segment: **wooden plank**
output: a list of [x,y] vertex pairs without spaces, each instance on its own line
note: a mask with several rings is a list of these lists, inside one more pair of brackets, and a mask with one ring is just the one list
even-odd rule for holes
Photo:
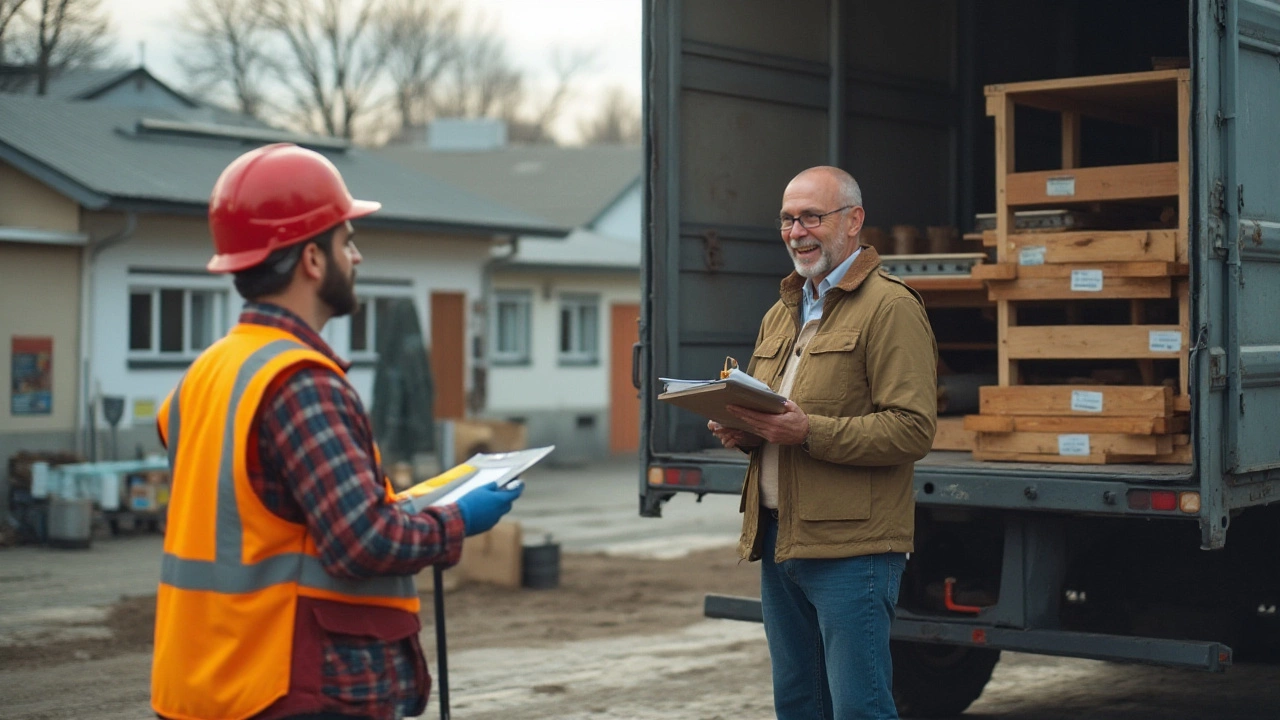
[[1145,462],[1157,464],[1193,464],[1193,456],[1192,447],[1188,446],[1175,446],[1171,453],[1149,457],[1118,455],[1108,457],[1108,462],[1114,463]]
[[1089,300],[1143,298],[1152,299],[1171,298],[1173,294],[1172,280],[1168,277],[1106,277],[1104,272],[1101,288],[1095,291],[1074,290],[1071,277],[1023,278],[1007,282],[992,282],[988,287],[988,298],[993,301],[1008,300],[1021,301],[1044,300]]
[[1037,463],[1091,465],[1149,463],[1158,463],[1164,456],[1112,455],[1101,453],[1095,453],[1085,456],[1071,456],[1030,453],[1002,452],[973,450],[972,459],[979,461]]
[[[901,278],[904,283],[922,293],[941,291],[973,291],[982,290],[984,286],[981,278],[974,275],[954,275],[948,276],[936,275],[934,276],[908,276]],[[977,265],[972,269],[976,270],[985,265]]]
[[[999,433],[1020,432],[1090,434],[1095,433],[1114,433],[1136,435],[1163,435],[1186,431],[1190,420],[1185,416],[1159,417],[1087,417],[1078,415],[1070,416],[1028,416],[970,415],[965,418],[964,427],[975,432]],[[1175,448],[1179,443],[1178,438],[1187,436],[1173,436]]]
[[[1177,359],[1184,354],[1187,343],[1186,332],[1176,325],[1065,325],[1061,326],[1040,326],[1006,327],[1004,338],[999,339],[1010,360],[1031,359]],[[1151,333],[1172,333],[1181,337],[1176,350],[1151,349]]]
[[1185,412],[1189,413],[1192,409],[1190,397],[1185,394],[1175,395],[1173,399],[1173,409],[1177,412]]
[[[976,433],[976,449],[984,451],[1054,455],[1059,454],[1060,438],[1068,433],[1013,432],[1009,433]],[[1165,435],[1137,435],[1114,433],[1087,433],[1090,454],[1158,455],[1172,453],[1174,445],[1172,437]]]
[[1189,76],[1179,78],[1177,85],[1177,133],[1179,174],[1178,179],[1178,227],[1180,234],[1177,249],[1177,260],[1184,263],[1188,262],[1188,233],[1190,225],[1190,142],[1191,92]]
[[[1097,417],[1154,417],[1167,416],[1172,413],[1173,393],[1171,388],[1162,386],[1048,385],[1029,385],[1009,387],[986,386],[979,388],[981,415],[994,415],[1043,416],[1047,415]],[[1085,405],[1099,409],[1095,411],[1073,410],[1073,396],[1079,408]],[[1077,395],[1072,393],[1096,393],[1102,397]]]
[[973,267],[971,271],[971,277],[983,281],[991,281],[1012,280],[1018,277],[1019,267],[1013,263],[995,263],[993,264],[982,264]]
[[1189,270],[1185,265],[1171,262],[1154,261],[1150,262],[1098,262],[1062,264],[1027,265],[1014,265],[1017,279],[1030,278],[1049,279],[1053,278],[1068,279],[1078,270],[1099,270],[1108,278],[1160,278],[1181,277]]
[[1047,233],[1018,233],[1010,236],[1009,243],[1014,259],[1021,249],[1029,247],[1045,247],[1043,262],[1050,265],[1060,263],[1119,262],[1142,262],[1159,261],[1172,263],[1178,260],[1177,250],[1180,230],[1112,230],[1108,231],[1074,231]]
[[1081,148],[1081,116],[1079,112],[1069,110],[1061,113],[1061,168],[1066,169],[1072,169],[1080,166]]
[[938,417],[937,422],[937,429],[932,446],[932,450],[970,451],[974,449],[975,433],[966,429],[963,417]]
[[[1131,165],[1012,173],[1006,177],[1006,196],[1009,207],[1059,205],[1075,203],[1178,197],[1179,162],[1168,162]],[[1053,187],[1055,194],[1048,194]]]
[[1074,89],[1169,82],[1189,78],[1189,71],[1185,69],[1170,69],[1168,70],[1142,71],[1138,72],[1061,78],[988,85],[984,89],[986,95],[1001,94],[1013,94],[1051,90]]

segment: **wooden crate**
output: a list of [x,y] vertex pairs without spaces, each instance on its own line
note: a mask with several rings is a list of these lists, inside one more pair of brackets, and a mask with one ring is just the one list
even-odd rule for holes
[[[1188,407],[1190,322],[1186,283],[1189,227],[1190,75],[1186,69],[993,85],[986,87],[987,114],[996,120],[996,196],[995,231],[983,235],[984,244],[996,247],[997,263],[976,269],[975,276],[987,281],[990,299],[996,302],[999,334],[998,373],[1000,386],[1020,386],[1019,361],[1034,359],[1091,359],[1178,360],[1178,405]],[[1134,126],[1171,128],[1177,140],[1177,161],[1102,167],[1081,167],[1081,123],[1086,116]],[[1062,232],[1015,232],[1014,212],[1033,209],[1087,207],[1094,209],[1161,199],[1177,206],[1169,227],[1155,229],[1121,227]],[[1017,303],[1086,300],[1131,300],[1129,324],[1119,326],[1021,327],[1017,321]],[[1019,172],[1015,165],[1015,108],[1030,107],[1057,113],[1061,116],[1060,169]],[[1177,299],[1178,317],[1175,325],[1145,325],[1140,322],[1145,300]]]
[[985,387],[980,390],[980,414],[966,417],[964,428],[974,432],[974,458],[979,460],[1092,464],[1127,462],[1189,462],[1189,417],[1178,412],[1172,388],[1165,386],[1014,386],[1006,387]]

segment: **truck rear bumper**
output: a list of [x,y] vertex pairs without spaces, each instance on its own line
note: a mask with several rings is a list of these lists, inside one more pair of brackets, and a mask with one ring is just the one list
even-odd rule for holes
[[[1136,662],[1220,672],[1232,663],[1232,649],[1221,643],[1162,639],[1038,629],[1017,629],[982,625],[970,622],[945,622],[915,619],[897,618],[892,629],[892,637],[897,640],[971,646],[1000,650],[1102,660]],[[709,618],[763,622],[759,599],[708,594],[704,601],[704,615]]]

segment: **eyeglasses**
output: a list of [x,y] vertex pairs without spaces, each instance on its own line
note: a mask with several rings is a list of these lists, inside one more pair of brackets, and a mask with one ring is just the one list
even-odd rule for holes
[[797,218],[786,214],[781,214],[777,219],[777,225],[778,229],[783,231],[790,230],[797,220],[805,228],[810,229],[819,227],[825,217],[847,210],[853,207],[851,204],[825,213],[818,214],[807,212],[801,213]]

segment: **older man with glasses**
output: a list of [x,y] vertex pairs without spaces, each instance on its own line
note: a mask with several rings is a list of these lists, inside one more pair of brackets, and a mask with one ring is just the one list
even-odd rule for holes
[[708,426],[726,447],[737,447],[751,454],[743,495],[744,520],[738,553],[746,560],[761,560],[763,617],[772,664],[775,711],[781,720],[824,718],[881,720],[898,717],[893,698],[889,635],[900,582],[914,538],[913,462],[929,453],[936,427],[936,344],[919,294],[883,269],[875,249],[858,243],[865,216],[859,184],[842,169],[822,166],[800,172],[786,187],[777,224],[796,271],[781,282],[781,298],[763,318],[748,372],[788,398],[784,412],[776,415],[731,407],[751,431],[726,428],[713,421]]

